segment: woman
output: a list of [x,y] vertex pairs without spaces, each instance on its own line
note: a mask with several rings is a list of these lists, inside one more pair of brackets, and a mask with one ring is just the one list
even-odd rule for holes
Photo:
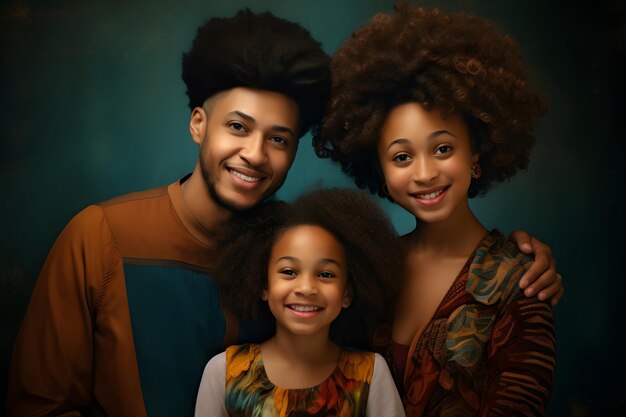
[[555,343],[551,306],[535,297],[525,297],[519,283],[532,262],[496,230],[488,231],[472,212],[467,199],[485,193],[496,182],[507,180],[528,165],[535,121],[545,110],[540,98],[528,88],[527,71],[520,53],[511,39],[501,35],[492,23],[466,14],[446,14],[436,9],[417,8],[401,2],[393,15],[379,14],[341,46],[332,60],[333,86],[327,115],[314,142],[319,155],[335,158],[358,185],[393,200],[416,217],[416,228],[402,239],[407,249],[405,287],[398,300],[390,343],[385,349],[400,388],[407,415],[544,415],[554,371]]

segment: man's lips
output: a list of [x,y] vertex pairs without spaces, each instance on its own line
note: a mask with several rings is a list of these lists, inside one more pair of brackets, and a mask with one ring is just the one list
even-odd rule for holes
[[255,183],[260,181],[264,179],[267,175],[263,173],[257,171],[253,171],[248,169],[244,169],[236,167],[227,167],[227,169],[231,174],[245,182],[251,183]]

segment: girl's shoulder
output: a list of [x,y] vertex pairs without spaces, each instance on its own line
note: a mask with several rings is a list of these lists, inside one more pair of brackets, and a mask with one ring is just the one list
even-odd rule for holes
[[230,346],[226,348],[225,352],[227,359],[229,359],[235,356],[248,355],[258,355],[261,350],[261,345],[256,343],[244,343],[246,344],[234,345]]
[[225,352],[226,372],[226,379],[234,378],[247,371],[259,361],[261,357],[261,344],[243,344],[241,345],[234,345],[227,348]]
[[339,357],[337,368],[343,373],[346,378],[363,382],[370,383],[372,378],[377,354],[373,352],[359,350],[347,348],[343,348]]

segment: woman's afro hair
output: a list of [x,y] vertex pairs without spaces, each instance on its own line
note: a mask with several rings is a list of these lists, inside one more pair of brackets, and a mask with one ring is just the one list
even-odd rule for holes
[[256,14],[248,9],[238,11],[232,18],[212,18],[199,28],[190,50],[183,55],[182,77],[186,85],[190,109],[201,106],[206,99],[219,92],[237,87],[247,87],[279,92],[291,98],[298,104],[300,112],[300,132],[303,136],[310,127],[319,124],[330,89],[330,58],[323,50],[319,42],[313,39],[308,31],[298,24],[277,17],[268,12]]
[[267,304],[260,299],[262,291],[266,287],[268,264],[272,248],[285,230],[301,225],[316,225],[331,233],[341,244],[345,252],[348,268],[348,283],[352,296],[352,304],[343,310],[331,326],[330,339],[341,345],[363,348],[371,348],[373,333],[377,326],[388,323],[391,317],[394,298],[402,275],[403,255],[393,227],[381,209],[365,193],[355,190],[329,189],[309,192],[290,205],[278,202],[267,203],[257,214],[242,221],[231,231],[220,262],[215,272],[222,287],[223,302],[242,318],[253,318],[267,315]]
[[527,167],[534,137],[532,132],[536,121],[545,111],[543,101],[528,87],[528,72],[520,51],[510,37],[502,35],[491,21],[464,13],[447,14],[437,9],[415,7],[399,1],[394,14],[378,14],[366,25],[355,32],[337,51],[331,63],[332,88],[327,111],[319,132],[313,137],[317,155],[339,161],[344,171],[354,178],[357,185],[381,196],[385,195],[382,176],[376,153],[376,146],[382,126],[390,110],[397,105],[408,102],[419,102],[428,110],[437,109],[445,116],[459,113],[467,123],[473,148],[479,153],[482,176],[470,185],[468,196],[484,195],[494,182],[502,182]]

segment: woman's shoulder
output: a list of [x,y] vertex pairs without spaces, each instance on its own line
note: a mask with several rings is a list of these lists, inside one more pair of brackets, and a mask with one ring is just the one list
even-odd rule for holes
[[532,257],[521,252],[515,243],[504,236],[498,229],[494,229],[487,234],[478,245],[472,265],[486,265],[491,266],[496,265],[507,268],[525,268],[527,264],[532,262]]
[[469,268],[466,290],[472,294],[476,300],[483,304],[490,305],[516,297],[522,293],[519,287],[519,280],[533,262],[533,258],[521,252],[514,243],[510,241],[497,230],[493,230],[485,236],[478,246]]

